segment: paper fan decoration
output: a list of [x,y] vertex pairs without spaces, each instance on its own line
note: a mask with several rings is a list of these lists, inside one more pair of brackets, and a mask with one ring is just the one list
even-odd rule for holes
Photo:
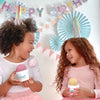
[[60,51],[61,49],[61,45],[62,47],[63,42],[59,37],[58,35],[53,35],[55,36],[52,36],[49,42],[50,42],[50,45],[52,49],[56,51]]
[[35,46],[38,42],[40,35],[39,31],[37,29],[35,36],[35,40],[33,44]]
[[1,3],[5,0],[0,0],[0,4]]
[[60,38],[60,39],[65,40],[69,38],[74,37],[73,28],[73,21],[75,17],[76,15],[76,17],[78,20],[78,21],[80,28],[80,37],[83,37],[88,38],[90,33],[91,28],[90,23],[86,17],[87,16],[85,16],[81,13],[76,11],[74,12],[75,11],[71,12],[70,13],[66,15],[65,13],[63,16],[63,18],[58,21],[57,26],[57,31]]

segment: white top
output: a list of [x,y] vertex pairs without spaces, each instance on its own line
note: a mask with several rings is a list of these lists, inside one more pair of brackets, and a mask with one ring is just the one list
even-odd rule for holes
[[[24,64],[29,71],[29,77],[32,77],[35,81],[39,81],[42,82],[41,79],[39,68],[37,60],[33,57],[35,56],[30,56],[28,59],[21,63],[14,63],[7,60],[2,57],[0,57],[0,85],[4,83],[10,76],[12,72],[16,71],[16,67],[20,64]],[[12,86],[8,92],[22,92],[28,90],[29,88],[24,87],[20,86]],[[36,63],[36,64],[32,66],[31,64],[31,67],[29,63],[30,61],[31,60],[34,59]]]

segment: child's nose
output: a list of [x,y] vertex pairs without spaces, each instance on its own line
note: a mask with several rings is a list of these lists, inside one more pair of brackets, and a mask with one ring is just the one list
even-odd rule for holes
[[68,56],[70,54],[68,53],[65,55]]
[[68,52],[66,56],[67,56],[68,58],[69,54]]
[[34,47],[32,44],[32,49],[33,51]]

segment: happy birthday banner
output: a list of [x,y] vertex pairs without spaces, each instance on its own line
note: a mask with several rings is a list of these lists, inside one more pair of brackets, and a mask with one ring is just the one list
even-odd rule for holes
[[[89,0],[73,0],[69,2],[64,3],[66,4],[64,5],[57,6],[55,7],[51,7],[50,10],[50,15],[52,16],[56,16],[58,14],[64,13],[66,11],[71,11],[76,10],[74,9],[81,5],[87,1]],[[30,17],[31,17],[33,13],[34,15],[36,11],[37,12],[39,17],[42,17],[42,15],[44,8],[35,8],[37,9],[33,8],[27,8],[23,6],[21,6],[21,11],[23,14],[27,12]],[[15,6],[13,3],[9,3],[9,5],[6,1],[2,3],[2,7],[0,8],[0,12],[4,12],[3,11],[5,8],[7,12],[8,10],[11,14],[16,13],[16,11],[18,4],[17,6],[15,2]]]

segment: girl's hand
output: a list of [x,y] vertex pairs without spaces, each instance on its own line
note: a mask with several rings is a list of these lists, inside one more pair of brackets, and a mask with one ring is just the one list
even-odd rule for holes
[[10,84],[15,85],[21,85],[21,82],[20,81],[15,79],[15,77],[16,71],[14,71],[10,76],[8,80]]
[[65,89],[62,95],[64,97],[72,97],[70,98],[74,97],[73,93],[69,91],[69,88]]
[[90,89],[81,87],[76,89],[75,89],[74,93],[74,97],[81,98],[89,98],[94,97],[95,94],[92,94]]
[[29,85],[34,83],[33,77],[32,79],[30,76],[29,80],[22,82],[21,86],[22,84],[22,87],[29,87]]

